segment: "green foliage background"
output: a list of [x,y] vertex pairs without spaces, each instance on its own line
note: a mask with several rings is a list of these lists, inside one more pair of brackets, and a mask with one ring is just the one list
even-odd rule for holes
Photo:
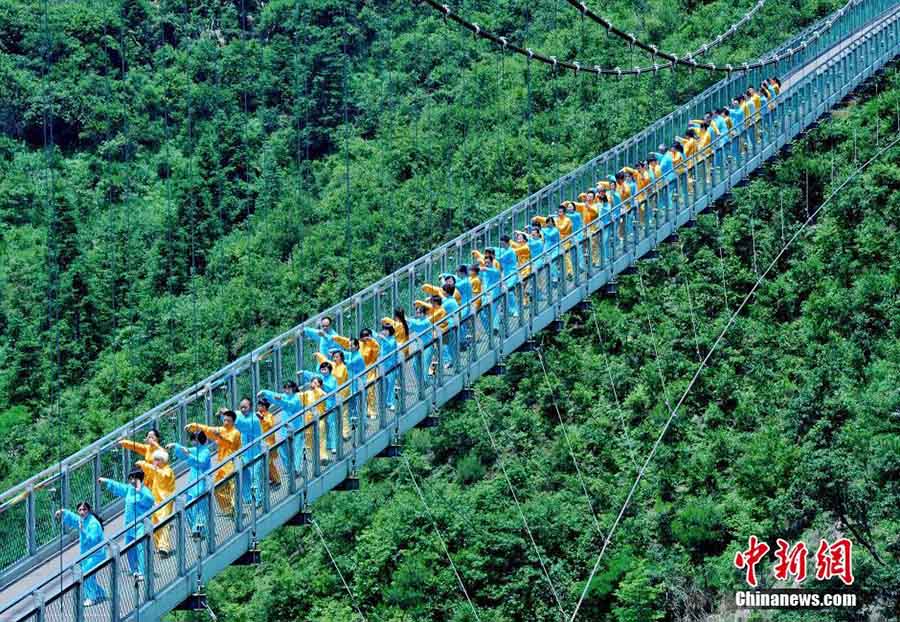
[[[709,84],[709,76],[680,74],[620,82],[559,77],[475,44],[423,8],[401,3],[271,2],[233,2],[51,2],[52,69],[43,82],[39,4],[0,0],[0,241],[0,396],[7,410],[0,414],[0,481],[10,486],[318,310],[486,218],[642,127]],[[848,532],[857,544],[857,575],[863,600],[898,616],[898,330],[897,167],[887,159],[850,186],[776,269],[776,278],[760,291],[690,395],[623,523],[591,591],[584,620],[690,619],[717,610],[741,582],[730,561],[747,536],[808,540]],[[794,153],[733,195],[718,226],[710,215],[637,276],[624,279],[617,299],[596,299],[590,314],[570,317],[563,332],[545,337],[546,379],[533,356],[513,356],[507,376],[480,383],[481,401],[563,603],[571,608],[602,540],[594,530],[555,412],[557,403],[605,533],[668,411],[727,318],[754,278],[753,262],[765,267],[804,215],[807,170],[813,207],[844,174],[892,132],[899,90],[893,77],[879,96],[812,132]],[[439,431],[411,433],[404,447],[483,621],[559,619],[473,401],[447,409]],[[401,462],[367,467],[360,494],[325,497],[315,514],[363,610],[374,620],[465,620],[472,619]],[[262,567],[230,570],[210,587],[216,608],[227,620],[352,620],[354,612],[314,532],[284,529],[266,542]],[[548,52],[605,65],[632,65],[632,53],[559,4],[469,1],[457,7],[479,23]],[[604,13],[662,47],[687,51],[720,31],[747,9],[724,2],[681,3],[605,2]],[[749,59],[836,6],[836,2],[769,2],[752,25],[712,56]],[[54,203],[46,205],[42,121],[45,89],[52,93]],[[348,154],[351,184],[350,245],[346,244],[344,177]],[[783,620],[850,620],[854,614],[816,613],[815,617],[781,613]],[[48,318],[47,289],[55,283],[58,264],[58,321]],[[61,412],[51,418],[47,401],[54,383],[62,385]],[[56,369],[56,328],[62,369]]]

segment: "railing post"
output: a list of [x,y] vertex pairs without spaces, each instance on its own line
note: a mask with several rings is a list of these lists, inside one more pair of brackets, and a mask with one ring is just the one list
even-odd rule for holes
[[61,507],[68,507],[70,504],[70,492],[69,469],[69,465],[63,464],[61,468],[60,495],[60,503]]
[[244,468],[245,459],[242,457],[236,457],[233,459],[234,469],[234,480],[235,484],[234,491],[234,509],[235,531],[239,532],[243,531],[243,482],[245,477]]
[[84,592],[83,588],[84,576],[80,565],[76,564],[72,569],[74,597],[74,609],[75,611],[74,622],[84,622]]
[[[144,532],[142,537],[144,541],[142,549],[142,553],[144,557],[144,563],[145,599],[149,601],[155,598],[155,578],[156,574],[155,569],[156,558],[155,551],[155,544],[153,536],[153,524],[151,518],[147,517],[143,519]],[[136,607],[139,607],[139,603],[136,603]]]
[[[324,457],[322,456],[320,451],[321,435],[320,431],[321,421],[321,417],[318,411],[318,406],[313,413],[312,424],[313,422],[312,436],[313,446],[311,452],[314,464],[314,471],[317,476],[321,473],[321,463]],[[340,460],[342,448],[342,443],[338,445],[338,452],[335,457]]]
[[295,438],[296,432],[294,428],[298,424],[294,423],[286,426],[285,450],[286,462],[283,466],[287,480],[289,494],[293,495],[296,491],[296,471],[294,467],[296,462],[295,453]]
[[101,488],[98,479],[102,474],[101,451],[97,451],[94,455],[92,461],[92,506],[99,513],[101,509]]
[[36,526],[36,513],[35,490],[33,485],[29,485],[27,489],[25,500],[26,506],[26,534],[28,551],[30,555],[34,555],[37,549]]
[[205,504],[206,516],[206,525],[207,555],[213,554],[217,549],[215,534],[216,525],[215,518],[216,509],[214,507],[216,503],[215,494],[215,482],[213,476],[207,476],[207,486],[204,494],[207,500]]
[[175,519],[176,527],[176,554],[177,574],[178,578],[184,576],[186,571],[186,550],[187,542],[186,533],[189,527],[185,512],[185,499],[184,495],[179,495],[175,500],[175,511],[178,517]]
[[111,561],[110,586],[110,614],[111,622],[119,622],[120,618],[119,597],[119,587],[120,579],[123,575],[121,567],[121,559],[119,547],[115,542],[109,541],[107,545]]

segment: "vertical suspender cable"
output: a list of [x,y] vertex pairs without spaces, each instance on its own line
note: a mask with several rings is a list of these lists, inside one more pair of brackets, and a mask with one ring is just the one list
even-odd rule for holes
[[304,224],[300,208],[302,193],[302,187],[310,157],[309,148],[309,122],[308,117],[310,105],[308,100],[310,96],[309,85],[310,71],[304,67],[303,71],[302,92],[300,85],[300,77],[301,69],[300,56],[301,50],[307,46],[301,46],[299,34],[301,23],[301,0],[296,0],[296,15],[297,33],[294,42],[296,52],[294,57],[297,106],[303,108],[301,129],[301,118],[298,107],[296,124],[297,130],[296,151],[297,183],[296,187],[297,199],[297,239],[296,250],[293,254],[295,263],[299,263],[301,249],[304,236]]
[[43,106],[42,122],[45,190],[44,209],[47,219],[46,265],[47,273],[47,330],[53,332],[56,369],[49,383],[49,389],[51,409],[50,418],[56,420],[57,435],[58,493],[58,508],[60,515],[56,523],[59,536],[58,556],[60,579],[60,591],[63,591],[63,540],[62,536],[63,484],[63,423],[60,410],[60,384],[61,362],[59,335],[59,307],[57,298],[59,285],[58,242],[56,238],[57,218],[55,205],[54,150],[52,98],[50,84],[50,72],[52,61],[52,48],[53,44],[49,21],[49,0],[42,0],[42,76]]
[[348,43],[349,33],[349,23],[346,6],[344,7],[343,34],[343,75],[342,84],[344,139],[345,212],[346,216],[345,239],[345,245],[347,260],[347,298],[351,297],[353,292],[352,240],[351,219],[350,137],[348,97],[349,63]]
[[[132,302],[130,294],[133,279],[130,279],[128,261],[129,242],[131,234],[130,217],[131,180],[129,174],[129,165],[132,155],[130,143],[130,135],[127,84],[127,49],[125,31],[128,14],[126,10],[125,0],[122,0],[120,17],[119,42],[120,66],[120,89],[122,100],[122,122],[123,144],[122,179],[122,201],[125,213],[125,219],[123,272],[129,285],[126,291],[126,310]],[[135,614],[137,622],[140,622],[140,582],[137,574],[134,578],[135,600]],[[130,362],[133,357],[134,333],[130,331],[126,347]],[[130,425],[132,438],[136,435],[136,422],[137,412],[133,411]],[[136,529],[138,521],[143,519],[136,516],[131,528]],[[136,319],[134,314],[129,311],[129,316],[132,320]],[[140,554],[145,554],[146,549],[142,548]]]
[[244,218],[249,221],[250,213],[249,168],[250,164],[249,157],[248,130],[249,121],[248,116],[248,92],[246,86],[246,64],[249,60],[247,54],[246,29],[246,22],[247,18],[245,0],[241,0],[240,7],[240,32],[242,56],[246,62],[242,65],[243,69],[240,74],[241,88],[241,94],[244,118],[242,125],[242,138],[244,154],[244,164],[243,169],[244,187],[242,191],[244,203]]

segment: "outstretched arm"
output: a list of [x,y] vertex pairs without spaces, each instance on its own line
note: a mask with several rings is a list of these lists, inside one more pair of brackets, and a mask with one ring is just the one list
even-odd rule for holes
[[56,512],[57,516],[61,514],[63,527],[67,529],[72,529],[79,528],[80,524],[80,519],[79,515],[67,509]]
[[197,423],[190,423],[184,428],[188,433],[201,431],[218,443],[224,440],[221,435],[224,428]]
[[98,481],[105,486],[110,493],[117,497],[124,497],[128,494],[129,486],[125,484],[105,478],[98,478]]
[[125,449],[141,455],[145,455],[150,448],[149,444],[142,443],[130,440],[131,439],[119,439],[119,445]]
[[345,349],[349,349],[351,345],[351,340],[347,337],[339,335],[332,336],[332,340],[343,348]]

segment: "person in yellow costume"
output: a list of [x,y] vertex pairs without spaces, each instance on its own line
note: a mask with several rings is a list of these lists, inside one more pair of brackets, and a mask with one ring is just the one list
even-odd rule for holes
[[557,213],[554,219],[556,227],[559,231],[561,243],[561,249],[564,255],[564,260],[565,270],[567,278],[574,278],[574,268],[569,251],[572,247],[572,240],[568,239],[572,236],[573,230],[573,224],[570,218],[566,215],[567,205],[565,201],[557,207]]
[[623,167],[622,171],[633,179],[636,187],[635,200],[638,210],[639,223],[644,223],[645,215],[645,205],[647,197],[646,189],[650,181],[645,169],[646,164],[642,162],[637,165],[640,168],[636,169],[631,167]]
[[[162,440],[160,432],[155,427],[147,431],[144,444],[124,438],[118,440],[118,444],[125,449],[131,451],[140,455],[145,462],[152,463],[153,459],[153,453],[158,449],[162,449]],[[144,485],[152,490],[152,474],[145,473]]]
[[[327,405],[324,399],[326,395],[321,378],[313,376],[310,380],[308,389],[300,392],[300,399],[303,406],[307,408],[305,419],[306,424],[312,423],[316,417],[311,407],[314,406],[319,415],[319,450],[320,462],[325,463],[329,460],[329,452],[327,447],[326,410]],[[305,440],[308,453],[312,455],[314,438],[313,427],[308,425],[305,434]]]
[[[410,335],[409,328],[406,318],[405,311],[402,307],[396,307],[394,311],[393,317],[386,317],[382,318],[381,324],[393,326],[394,332],[394,336],[399,348],[403,348],[409,340]],[[407,347],[403,349],[403,354],[406,359],[409,355],[409,349]]]
[[[143,471],[145,480],[150,479],[152,483],[150,489],[157,504],[175,495],[176,477],[173,470],[169,464],[169,453],[162,448],[154,450],[152,454],[152,463],[142,459],[136,462],[136,466]],[[170,526],[154,529],[153,536],[157,552],[163,557],[168,557],[173,551],[170,536]],[[157,511],[152,516],[152,521],[156,526],[173,514],[173,504],[170,502]]]
[[343,350],[335,349],[331,351],[331,359],[318,351],[314,355],[318,365],[325,361],[330,361],[332,365],[332,374],[336,381],[338,387],[343,387],[339,392],[343,402],[343,412],[341,416],[342,424],[342,437],[347,441],[351,435],[349,405],[348,401],[351,395],[351,388],[349,384],[350,376],[349,371],[345,363]]
[[597,219],[599,214],[595,192],[589,189],[585,192],[579,194],[579,201],[573,203],[575,210],[581,215],[586,234],[590,238],[592,261],[595,265],[599,263],[599,236],[595,234],[599,231]]
[[279,424],[278,417],[269,411],[270,402],[266,398],[262,397],[257,400],[257,411],[256,415],[259,420],[266,445],[269,447],[268,464],[268,469],[269,481],[271,485],[276,487],[281,485],[281,474],[279,470],[279,460],[278,451],[273,448],[277,440],[277,434],[273,434],[266,436],[264,435]]
[[631,204],[630,200],[632,195],[631,189],[626,182],[625,174],[621,171],[610,177],[610,181],[613,184],[610,189],[611,204],[616,205],[616,197],[621,207],[618,222],[618,236],[619,240],[623,240],[625,236],[626,225],[626,221],[630,218]]
[[752,123],[755,128],[755,133],[757,141],[761,140],[761,115],[762,101],[756,90],[751,85],[746,92],[748,100],[753,107]]
[[520,277],[523,281],[531,274],[531,253],[528,245],[526,233],[519,231],[515,231],[513,240],[510,240],[509,245],[516,255],[517,263],[519,267]]
[[[379,358],[380,348],[378,341],[373,338],[371,330],[367,328],[360,330],[359,339],[359,351],[367,369],[375,364]],[[369,418],[373,419],[377,417],[375,402],[375,381],[377,378],[377,370],[373,367],[367,374],[366,381],[369,386],[366,392],[367,413]],[[344,336],[336,335],[332,338],[337,344],[346,350],[349,350],[351,346],[351,340]]]
[[[443,291],[443,282],[439,285],[425,284],[421,287],[423,291],[430,296],[439,296],[443,298],[445,295]],[[462,295],[458,289],[454,289],[453,295],[457,302],[457,304],[462,304]],[[452,279],[455,285],[455,277],[452,275],[446,275],[448,280]]]
[[714,138],[715,125],[711,124],[708,118],[698,120],[694,120],[690,121],[690,126],[697,133],[696,144],[696,162],[705,162],[707,184],[712,184],[712,179],[711,175],[712,171],[707,159],[713,154],[711,146]]
[[[242,443],[240,431],[235,427],[236,413],[230,409],[222,408],[218,413],[223,422],[223,426],[211,426],[194,422],[187,424],[185,430],[189,433],[201,431],[217,445],[217,459],[220,466],[216,471],[214,477],[214,482],[220,482],[226,478],[234,472],[234,462],[229,458],[235,453],[240,450]],[[214,495],[221,512],[227,516],[233,517],[235,510],[235,481],[232,477],[227,483],[215,487]]]

